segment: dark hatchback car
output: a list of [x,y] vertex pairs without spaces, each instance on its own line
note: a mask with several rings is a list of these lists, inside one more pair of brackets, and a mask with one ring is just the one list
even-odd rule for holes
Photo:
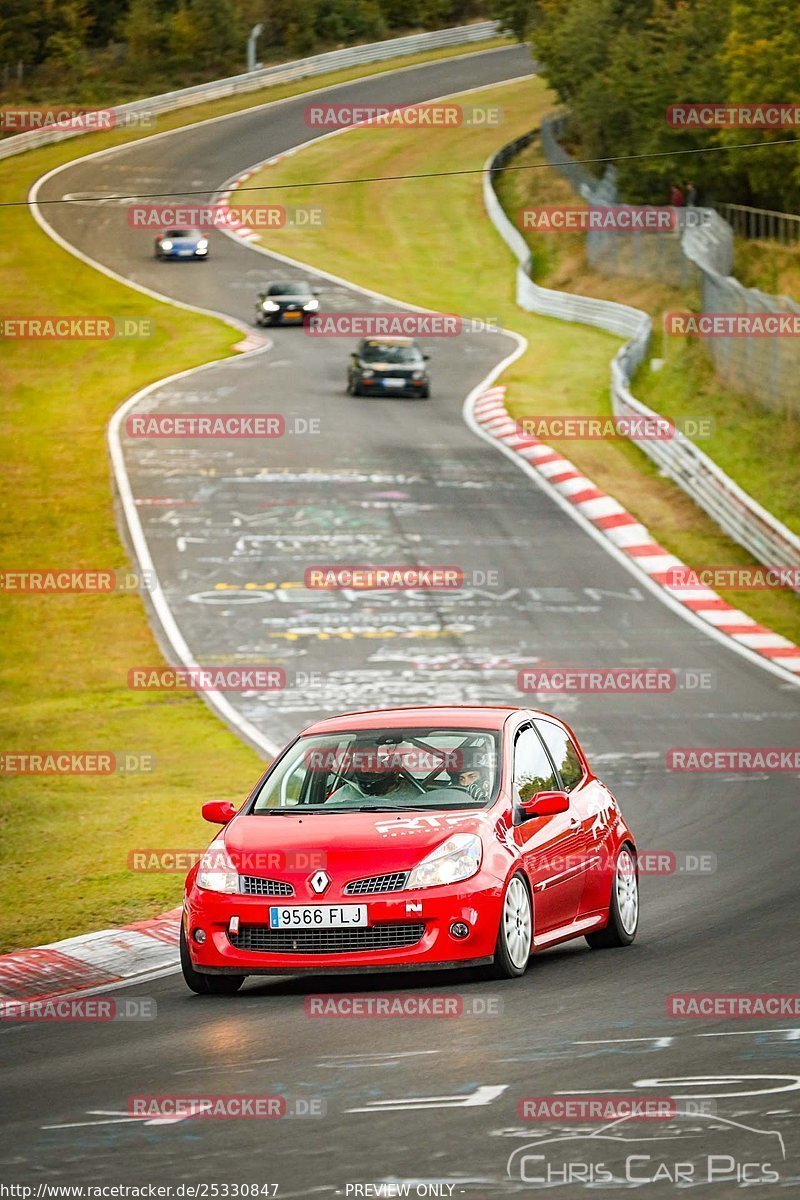
[[350,359],[347,378],[347,390],[349,394],[359,396],[373,394],[414,396],[427,399],[430,395],[430,381],[426,365],[428,357],[412,338],[364,338],[358,344]]
[[296,280],[271,284],[258,294],[255,317],[256,324],[262,326],[282,324],[303,325],[307,316],[317,311],[319,307],[318,292],[304,280]]

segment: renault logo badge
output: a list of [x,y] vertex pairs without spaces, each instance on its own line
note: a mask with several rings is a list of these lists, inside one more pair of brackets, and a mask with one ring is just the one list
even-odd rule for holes
[[324,894],[331,882],[330,876],[323,870],[318,870],[309,877],[309,884],[313,892],[318,895]]

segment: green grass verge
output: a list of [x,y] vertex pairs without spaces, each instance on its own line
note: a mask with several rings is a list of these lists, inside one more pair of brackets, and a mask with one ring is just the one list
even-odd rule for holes
[[734,260],[733,273],[746,287],[754,287],[773,295],[787,295],[797,302],[800,298],[800,244],[786,245],[770,240],[751,240],[736,236],[734,246]]
[[[135,848],[197,848],[209,842],[211,830],[199,819],[199,803],[211,797],[242,797],[256,777],[261,763],[195,696],[130,692],[125,683],[129,666],[162,662],[139,596],[1,596],[3,750],[93,750],[146,752],[155,758],[154,772],[126,777],[0,777],[0,952],[154,914],[181,901],[180,875],[130,873],[128,853]],[[112,412],[128,395],[162,376],[229,354],[240,335],[221,322],[153,301],[103,276],[56,246],[37,226],[26,208],[4,210],[0,243],[0,288],[4,315],[100,315],[151,317],[157,330],[151,339],[127,342],[3,342],[4,402],[0,433],[6,480],[2,493],[2,568],[125,568],[129,562],[115,525],[105,429]],[[56,165],[131,138],[123,132],[82,137],[4,161],[0,197],[4,202],[24,199],[34,180]],[[459,53],[456,49],[333,74],[172,114],[159,120],[158,131],[360,76]]]
[[[287,202],[313,205],[324,192],[326,225],[315,230],[283,229],[260,235],[264,245],[402,299],[435,309],[475,316],[494,316],[529,339],[529,351],[506,372],[509,410],[514,417],[555,413],[582,415],[610,414],[609,363],[620,341],[598,330],[523,313],[514,303],[514,260],[485,216],[478,173],[437,179],[399,180],[321,189],[294,187],[279,194]],[[475,92],[470,99],[502,106],[505,119],[501,130],[468,128],[429,130],[362,128],[314,145],[263,170],[248,180],[248,188],[337,178],[346,160],[348,176],[379,176],[480,168],[493,149],[535,126],[553,101],[540,79]],[[571,460],[645,523],[659,542],[693,566],[746,564],[754,561],[722,532],[678,487],[662,477],[644,453],[628,442],[574,442],[566,449]],[[796,640],[800,639],[800,604],[793,595],[781,592],[724,592],[725,597],[763,623]],[[685,307],[687,296],[650,283],[598,279],[596,293],[640,305]],[[559,287],[575,277],[581,284],[593,282],[576,258],[581,249],[564,239],[564,250],[542,248],[547,283]],[[528,176],[544,176],[544,170],[506,174],[501,191],[509,212],[520,206]],[[386,246],[403,250],[386,254]]]

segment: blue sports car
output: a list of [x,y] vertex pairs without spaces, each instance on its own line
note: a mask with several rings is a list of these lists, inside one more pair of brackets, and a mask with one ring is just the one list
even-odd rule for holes
[[155,257],[162,260],[187,258],[205,260],[208,254],[208,240],[199,229],[188,228],[166,229],[155,241]]

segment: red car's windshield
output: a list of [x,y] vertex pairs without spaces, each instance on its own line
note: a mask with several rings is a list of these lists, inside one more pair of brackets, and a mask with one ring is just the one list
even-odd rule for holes
[[264,781],[251,811],[257,813],[301,808],[305,811],[335,811],[484,808],[495,798],[498,785],[498,734],[491,731],[454,729],[399,729],[357,730],[301,737],[282,757]]

